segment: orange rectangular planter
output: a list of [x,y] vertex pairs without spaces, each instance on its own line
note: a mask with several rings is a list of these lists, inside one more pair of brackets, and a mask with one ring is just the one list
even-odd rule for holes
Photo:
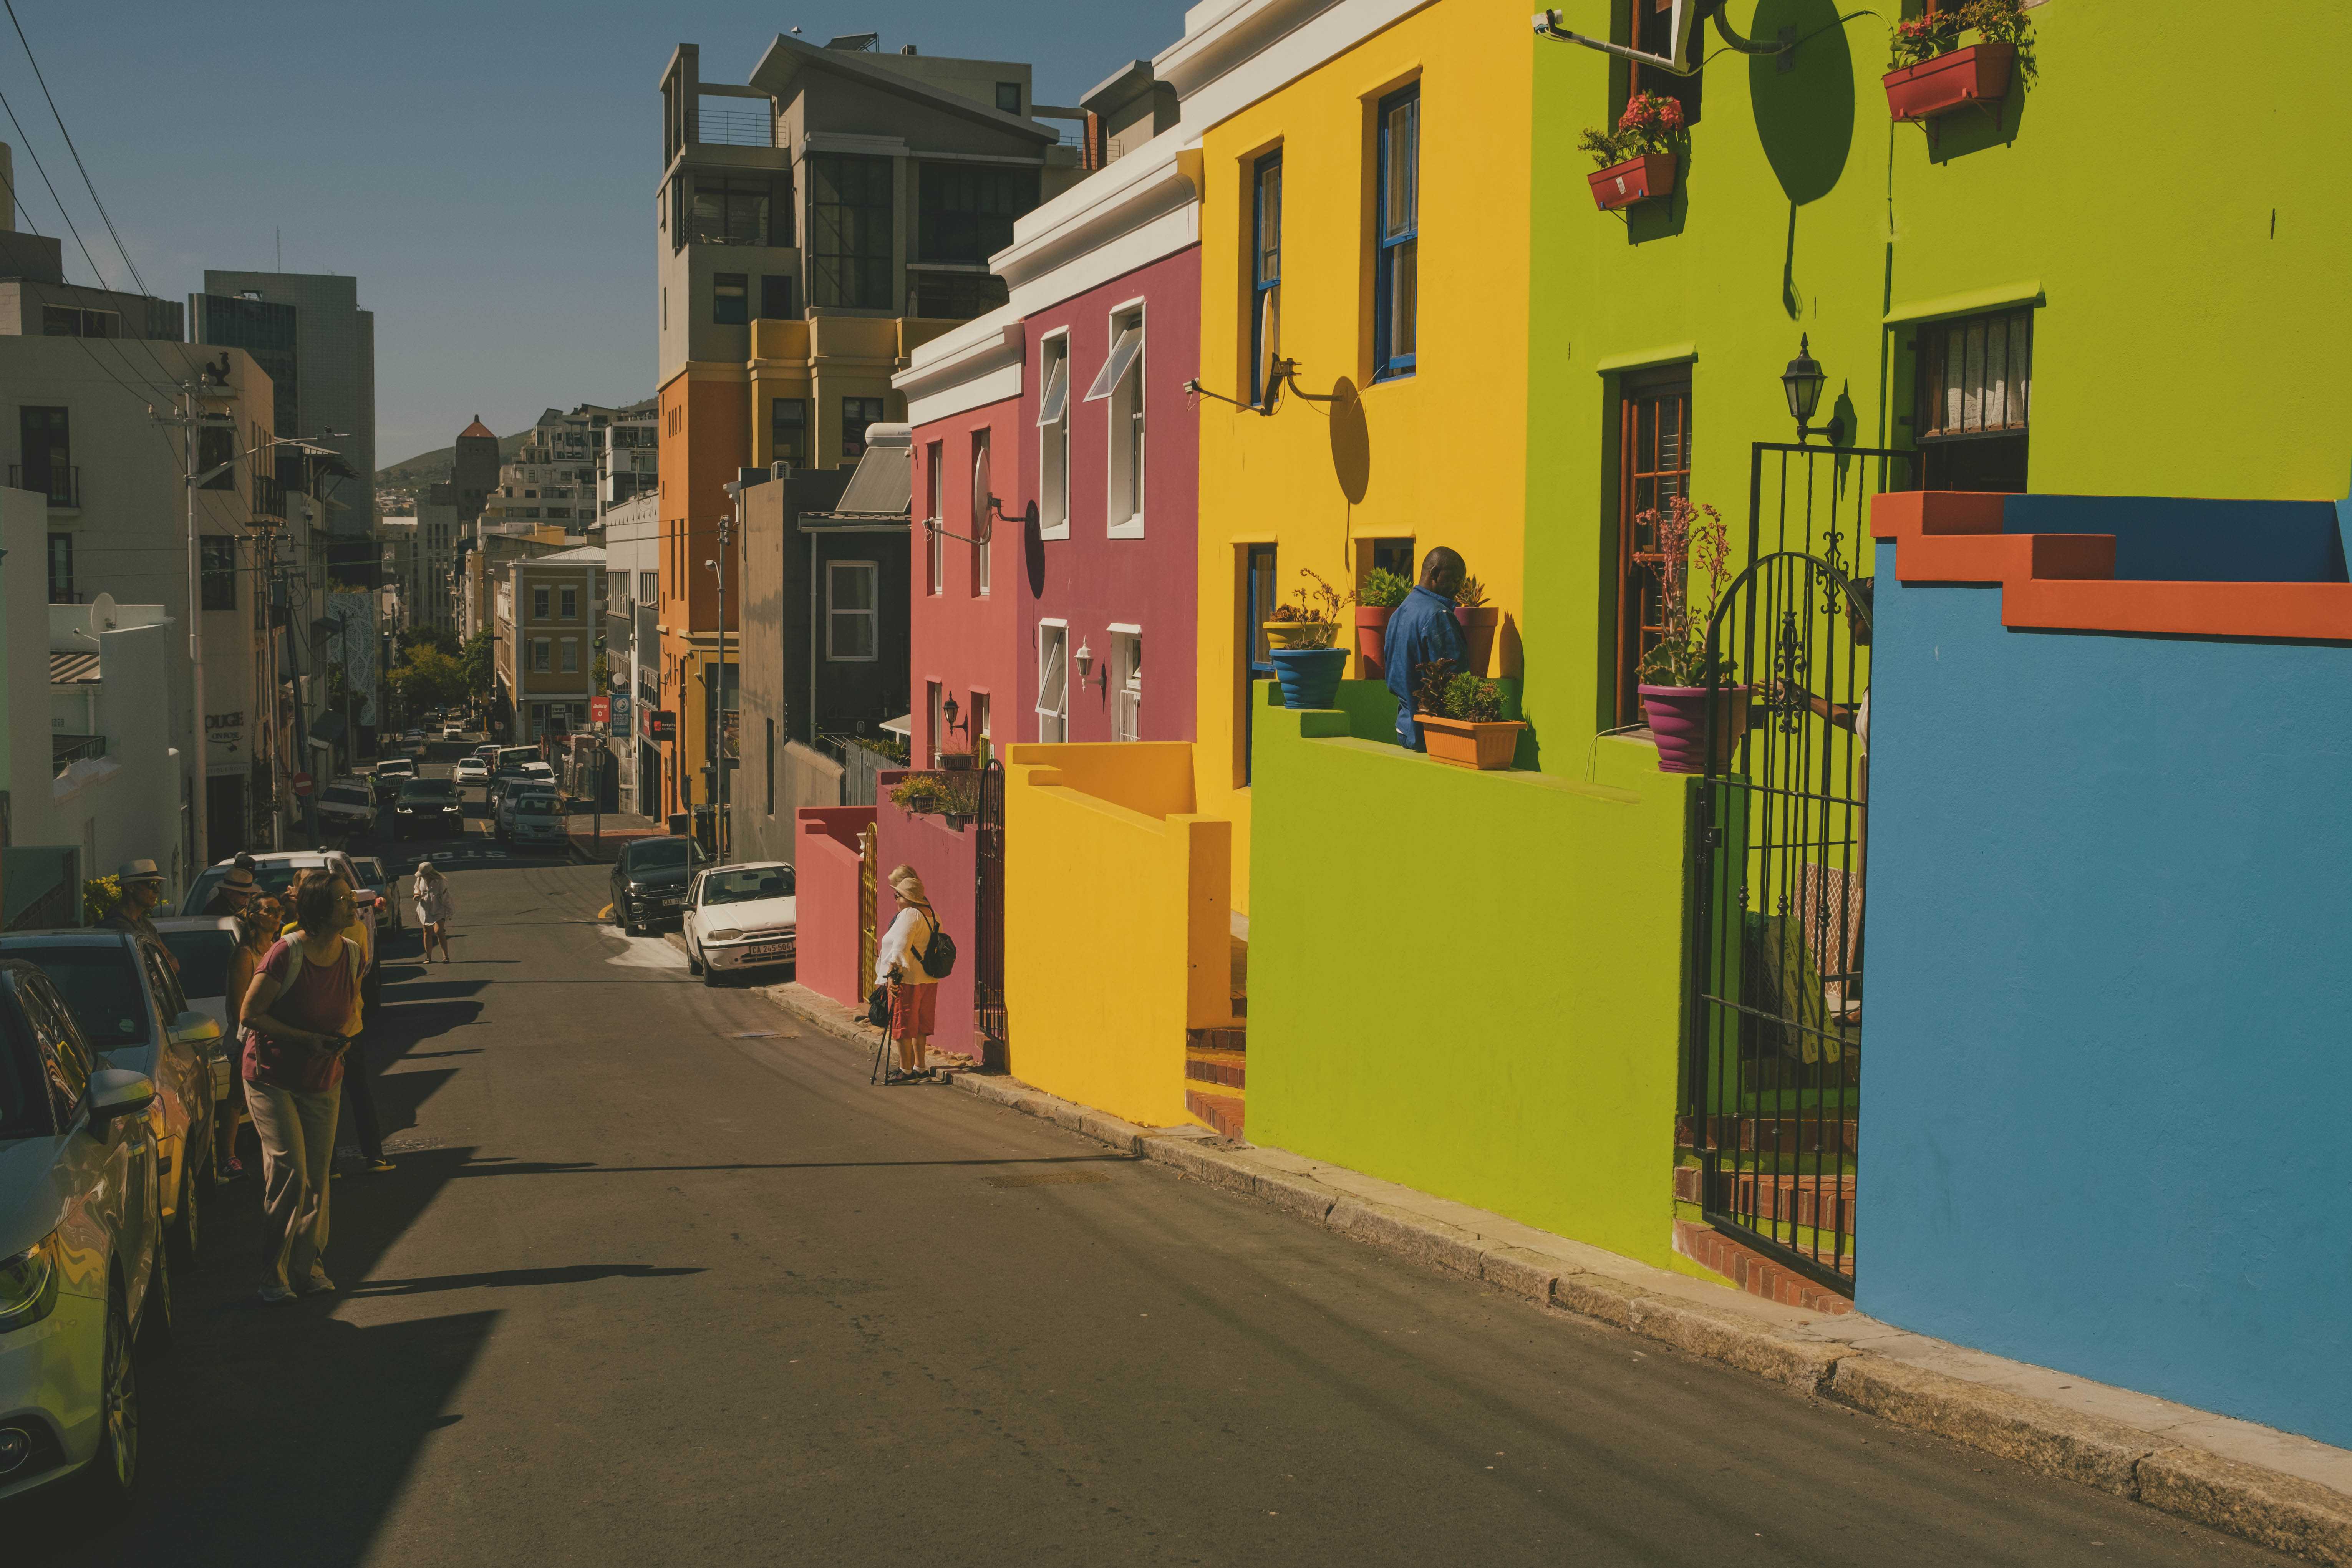
[[1512,764],[1520,731],[1528,727],[1524,721],[1468,721],[1416,713],[1415,721],[1422,731],[1428,755],[1435,761],[1482,771],[1507,770]]
[[1676,158],[1672,154],[1648,154],[1591,173],[1588,177],[1597,205],[1602,211],[1622,208],[1639,201],[1669,195],[1675,187]]
[[1884,76],[1883,82],[1888,96],[1892,118],[1897,121],[1925,121],[1949,114],[1974,104],[1997,102],[2005,97],[2017,47],[2012,43],[1985,43],[1964,47]]

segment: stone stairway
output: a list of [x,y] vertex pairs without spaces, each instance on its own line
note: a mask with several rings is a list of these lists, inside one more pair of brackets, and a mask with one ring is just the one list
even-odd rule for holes
[[1186,1107],[1195,1117],[1226,1138],[1244,1140],[1246,1078],[1247,941],[1234,936],[1230,945],[1232,1017],[1223,1026],[1187,1029],[1185,1075]]

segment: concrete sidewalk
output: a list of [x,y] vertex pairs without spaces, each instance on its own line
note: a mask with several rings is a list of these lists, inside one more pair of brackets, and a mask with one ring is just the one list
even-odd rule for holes
[[[1352,1237],[1559,1311],[1599,1321],[1848,1406],[2318,1563],[2352,1567],[2352,1453],[2287,1433],[1932,1339],[1858,1314],[1818,1315],[1659,1268],[1332,1164],[1221,1139],[1204,1128],[1145,1129],[934,1053],[953,1086]],[[877,1036],[861,1014],[796,984],[757,988],[794,1017],[870,1054]]]
[[600,816],[575,806],[567,814],[567,827],[572,857],[583,863],[608,863],[615,859],[622,846],[634,838],[666,836],[669,830],[664,823],[639,815],[608,810]]

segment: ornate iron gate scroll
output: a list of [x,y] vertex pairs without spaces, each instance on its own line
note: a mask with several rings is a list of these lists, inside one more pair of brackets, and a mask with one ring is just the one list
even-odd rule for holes
[[1007,1037],[1003,972],[1004,963],[1005,777],[1002,763],[992,758],[982,769],[976,830],[976,868],[974,1005],[976,1031],[982,1037],[986,1067],[1003,1067]]
[[1849,591],[1866,503],[1903,452],[1758,444],[1752,464],[1749,563],[1721,597],[1710,626],[1709,770],[1703,781],[1695,836],[1685,1097],[1707,1221],[1736,1238],[1844,1295],[1853,1291],[1867,808],[1868,603]]

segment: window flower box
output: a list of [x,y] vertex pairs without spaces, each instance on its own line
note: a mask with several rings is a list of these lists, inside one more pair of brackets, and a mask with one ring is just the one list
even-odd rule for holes
[[1973,106],[1994,106],[2006,97],[2017,54],[2017,45],[2008,42],[1985,42],[1957,49],[1886,74],[1883,79],[1893,119],[1898,122],[1928,121]]
[[1673,153],[1645,154],[1597,170],[1588,176],[1597,206],[1603,211],[1622,209],[1641,201],[1669,196],[1675,188],[1676,159]]
[[1512,767],[1520,731],[1528,727],[1524,721],[1465,721],[1416,712],[1415,723],[1420,728],[1428,756],[1436,762],[1483,771],[1502,771]]

